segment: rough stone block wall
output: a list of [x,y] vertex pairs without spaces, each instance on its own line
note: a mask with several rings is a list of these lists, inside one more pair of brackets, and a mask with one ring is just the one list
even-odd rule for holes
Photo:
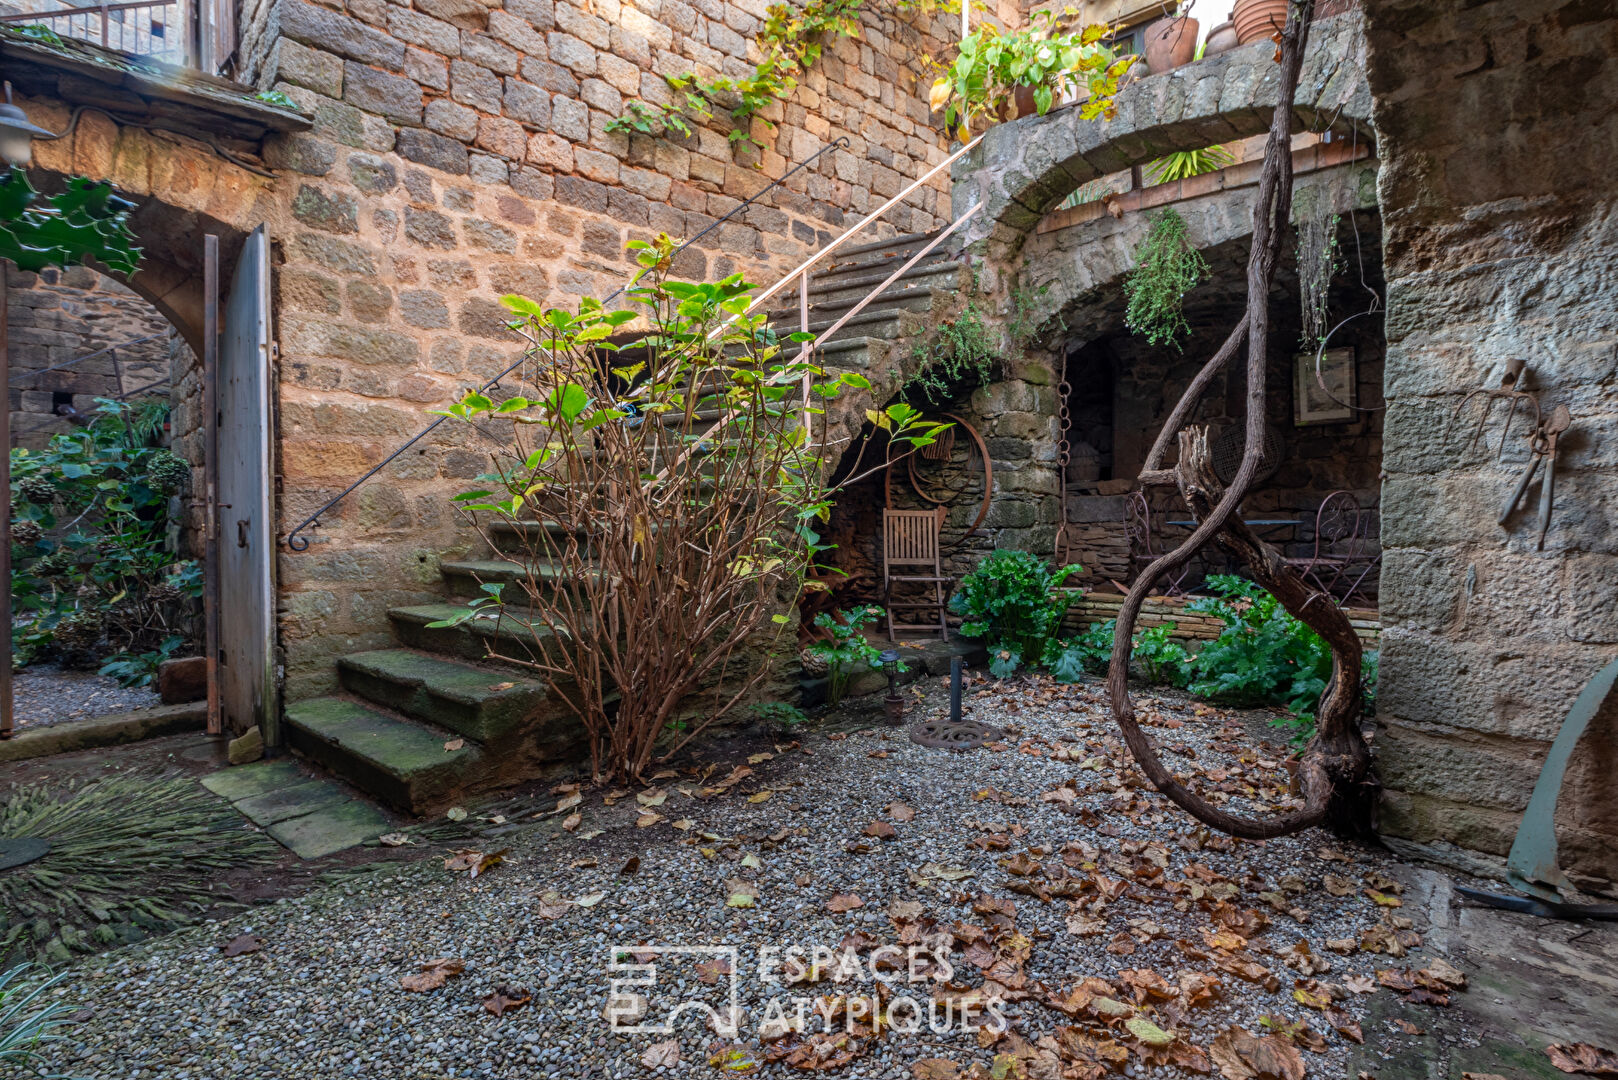
[[[655,235],[693,236],[839,137],[850,140],[708,235],[676,263],[680,275],[710,278],[740,271],[766,284],[900,190],[946,154],[929,120],[921,56],[942,52],[950,20],[920,26],[869,13],[859,40],[835,40],[790,97],[752,125],[763,151],[733,152],[720,120],[681,140],[610,134],[604,129],[630,99],[666,100],[665,76],[689,71],[747,73],[766,6],[761,0],[689,5],[678,0],[507,0],[503,3],[269,0],[244,7],[241,71],[258,86],[283,90],[315,117],[315,129],[268,144],[283,210],[276,284],[281,355],[282,534],[423,427],[426,414],[500,371],[520,355],[522,343],[504,328],[498,296],[511,291],[557,307],[611,294],[631,277],[623,244]],[[477,549],[476,535],[454,522],[446,497],[489,468],[488,445],[463,427],[448,423],[324,518],[309,552],[283,554],[280,575],[288,699],[326,690],[334,680],[332,656],[389,642],[388,607],[437,598],[439,559]],[[931,230],[949,218],[948,182],[942,178],[884,219],[886,233]]]
[[[1545,0],[1479,4],[1452,0],[1364,0],[1370,79],[1383,166],[1380,176],[1388,285],[1382,665],[1378,749],[1384,796],[1380,827],[1391,836],[1503,854],[1508,848],[1548,747],[1580,687],[1618,652],[1618,406],[1618,230],[1612,175],[1618,160],[1618,16],[1610,4]],[[1495,383],[1511,357],[1528,359],[1528,381],[1546,407],[1565,402],[1575,418],[1559,454],[1555,513],[1543,551],[1535,550],[1537,502],[1502,528],[1494,522],[1526,459],[1526,444],[1514,437],[1502,462],[1482,450],[1469,452],[1450,415],[1468,389]],[[1558,818],[1563,866],[1587,882],[1618,880],[1618,707],[1610,702],[1577,748],[1562,793]],[[1498,447],[1500,413],[1489,431]]]
[[47,269],[38,274],[11,270],[8,277],[9,296],[8,321],[11,388],[9,392],[13,445],[35,448],[44,446],[54,434],[76,428],[68,413],[93,414],[97,398],[139,393],[167,397],[171,327],[162,314],[126,286],[85,266],[63,270]]

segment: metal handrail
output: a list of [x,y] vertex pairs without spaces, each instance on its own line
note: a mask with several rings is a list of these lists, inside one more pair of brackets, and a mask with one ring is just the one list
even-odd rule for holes
[[115,352],[121,348],[125,348],[167,336],[167,330],[157,333],[117,343],[48,367],[21,373],[13,380],[7,383],[8,388],[18,388],[18,380],[27,379],[67,368],[84,361]]
[[[25,12],[0,16],[0,24],[38,24],[51,20],[82,18],[86,20],[100,18],[100,44],[105,48],[112,48],[110,13],[164,8],[181,5],[181,0],[135,0],[130,2],[73,7],[52,11]],[[149,28],[143,32],[138,25],[131,28],[120,22],[118,35],[119,51],[134,55],[152,56],[184,50],[184,41],[174,45],[166,36],[160,37],[152,34]],[[163,48],[149,48],[143,52],[133,48],[125,48],[127,32],[132,30],[137,46],[142,33],[146,34],[148,46],[155,42],[162,42]],[[63,36],[76,40],[80,39],[70,21]]]
[[[284,542],[290,551],[305,552],[312,541],[299,535],[306,529],[312,528],[325,513],[340,503],[384,468],[444,423],[449,417],[441,416],[396,449],[337,495],[330,499],[288,533]],[[848,148],[851,144],[849,137],[841,136],[772,182],[768,186],[735,207],[676,248],[671,259],[719,226],[746,209],[759,199],[825,154],[836,148]],[[486,393],[519,368],[527,359],[526,354],[480,387],[479,393]],[[604,306],[618,298],[633,284],[633,279],[601,301]]]

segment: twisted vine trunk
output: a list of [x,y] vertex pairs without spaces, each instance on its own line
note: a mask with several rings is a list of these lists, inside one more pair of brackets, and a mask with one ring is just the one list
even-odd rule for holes
[[[1330,597],[1315,590],[1271,547],[1254,536],[1237,513],[1257,471],[1265,426],[1269,292],[1284,241],[1291,203],[1291,109],[1277,108],[1270,128],[1254,212],[1253,240],[1247,269],[1248,303],[1245,317],[1190,384],[1153,445],[1140,478],[1143,486],[1177,486],[1200,524],[1182,544],[1151,563],[1129,589],[1117,621],[1108,675],[1108,689],[1113,715],[1132,754],[1156,788],[1201,822],[1231,834],[1255,840],[1285,835],[1323,824],[1344,832],[1367,832],[1371,797],[1370,754],[1357,726],[1364,700],[1360,680],[1361,644],[1346,616]],[[1135,623],[1145,600],[1161,577],[1179,568],[1212,540],[1241,558],[1255,581],[1272,593],[1287,610],[1322,636],[1333,650],[1333,675],[1317,710],[1317,733],[1303,752],[1299,775],[1306,804],[1301,809],[1265,818],[1243,817],[1218,808],[1180,783],[1164,765],[1137,722],[1127,686]],[[1212,470],[1205,429],[1179,430],[1215,376],[1246,343],[1247,349],[1244,455],[1229,488],[1222,486]],[[1315,0],[1293,0],[1281,39],[1279,102],[1293,101]],[[1160,467],[1167,445],[1179,436],[1179,464],[1171,471]]]

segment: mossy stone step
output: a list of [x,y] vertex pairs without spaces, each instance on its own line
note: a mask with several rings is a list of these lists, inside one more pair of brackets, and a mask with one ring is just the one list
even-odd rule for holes
[[487,660],[491,645],[496,649],[522,658],[535,647],[539,638],[554,633],[535,619],[533,626],[509,614],[496,614],[467,621],[455,626],[436,627],[431,624],[455,618],[469,609],[464,605],[447,602],[394,608],[388,612],[396,636],[405,646],[447,656],[473,660]]
[[[452,595],[472,597],[484,595],[482,584],[501,584],[506,586],[502,596],[508,604],[522,604],[525,598],[524,591],[528,577],[527,563],[510,559],[490,558],[491,559],[446,561],[440,564],[440,571],[450,589]],[[541,560],[533,564],[534,583],[541,588],[554,588],[570,580],[563,569],[544,560],[541,552]]]
[[286,707],[287,740],[294,749],[396,808],[417,814],[433,810],[475,780],[484,767],[482,750],[470,741],[454,751],[445,750],[446,734],[390,716],[343,698],[325,697],[299,702]]
[[338,659],[339,675],[344,688],[364,698],[416,718],[441,726],[481,743],[488,743],[541,722],[562,707],[548,703],[548,690],[542,683],[402,649],[391,649],[354,654]]

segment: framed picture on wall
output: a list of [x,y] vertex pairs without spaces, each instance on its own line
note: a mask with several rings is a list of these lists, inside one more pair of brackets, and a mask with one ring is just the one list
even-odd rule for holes
[[1294,396],[1295,402],[1295,425],[1302,426],[1349,421],[1355,418],[1356,394],[1355,350],[1351,347],[1327,350],[1320,358],[1319,367],[1320,380],[1316,375],[1316,352],[1299,353],[1295,358]]

